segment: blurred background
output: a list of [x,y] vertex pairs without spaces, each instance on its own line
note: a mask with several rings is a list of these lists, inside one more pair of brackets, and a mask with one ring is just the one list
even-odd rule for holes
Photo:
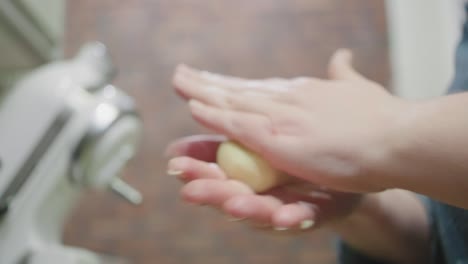
[[134,98],[144,126],[142,142],[135,156],[123,170],[123,178],[143,194],[144,202],[137,206],[126,204],[105,192],[87,191],[69,217],[64,232],[65,243],[112,255],[119,255],[138,263],[316,263],[327,264],[336,263],[333,235],[325,230],[293,236],[289,236],[252,230],[240,223],[229,222],[225,216],[208,208],[191,206],[183,203],[178,194],[181,184],[173,177],[166,175],[167,158],[163,154],[168,143],[178,137],[207,132],[193,121],[184,102],[175,95],[171,87],[171,78],[175,66],[182,62],[199,68],[231,75],[253,78],[311,76],[326,77],[326,67],[329,57],[337,48],[346,47],[354,51],[356,68],[368,77],[386,86],[395,94],[412,99],[441,95],[452,73],[452,57],[461,19],[461,2],[453,1],[297,0],[240,0],[236,1],[218,0],[130,0],[122,1],[100,0],[61,1],[57,0],[39,1],[19,0],[20,12],[27,10],[33,24],[40,25],[35,37],[10,40],[1,37],[2,30],[0,26],[0,46],[4,59],[0,59],[0,80],[6,83],[32,68],[49,61],[73,56],[83,44],[89,41],[100,41],[106,45],[119,72],[113,83]]

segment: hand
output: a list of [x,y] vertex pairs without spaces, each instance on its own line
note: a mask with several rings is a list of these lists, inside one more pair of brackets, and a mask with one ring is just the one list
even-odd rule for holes
[[310,182],[337,190],[356,192],[367,192],[380,191],[390,186],[373,171],[372,164],[382,162],[389,154],[389,135],[394,132],[394,125],[405,111],[407,103],[390,95],[383,87],[365,78],[354,70],[351,65],[351,52],[341,49],[332,57],[329,67],[330,80],[310,78],[251,80],[223,76],[191,69],[185,66],[178,67],[174,80],[176,91],[183,97],[188,100],[193,117],[204,126],[240,142],[261,155],[276,168]]
[[222,136],[201,135],[180,139],[172,143],[167,149],[167,155],[175,158],[171,159],[168,165],[168,174],[176,175],[186,183],[181,192],[182,198],[191,203],[208,205],[218,208],[234,219],[247,219],[258,227],[273,227],[278,230],[297,230],[315,228],[345,219],[359,205],[362,196],[357,194],[345,193],[330,190],[304,182],[298,182],[280,187],[261,194],[256,194],[247,186],[240,182],[228,179],[224,173],[215,163],[216,152],[219,144],[226,139]]

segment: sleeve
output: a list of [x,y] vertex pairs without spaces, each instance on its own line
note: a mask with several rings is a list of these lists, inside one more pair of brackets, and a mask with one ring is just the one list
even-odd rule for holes
[[365,255],[354,249],[342,241],[340,239],[337,244],[338,254],[338,263],[341,264],[393,264],[391,263],[373,259]]
[[[431,259],[431,264],[442,264],[446,263],[444,254],[441,243],[441,237],[439,231],[439,216],[438,209],[441,204],[423,195],[419,195],[420,199],[425,206],[428,213],[429,222],[430,228],[430,235],[429,237],[430,241],[430,245],[431,253],[430,251]],[[444,206],[446,205],[441,205]]]
[[[443,255],[440,246],[440,242],[438,236],[436,221],[437,218],[433,209],[433,201],[425,196],[420,195],[418,196],[425,206],[427,210],[430,223],[430,232],[431,252],[428,254],[431,254],[431,263],[441,264],[446,262],[443,259]],[[338,240],[337,244],[338,256],[338,263],[341,264],[395,264],[389,262],[373,259],[369,257],[355,249],[351,247],[342,240]]]

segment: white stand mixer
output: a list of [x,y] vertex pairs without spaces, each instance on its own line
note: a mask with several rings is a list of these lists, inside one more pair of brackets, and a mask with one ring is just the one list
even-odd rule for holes
[[135,111],[133,101],[120,90],[109,84],[113,70],[105,48],[101,43],[95,43],[85,46],[75,58],[68,61],[52,63],[36,70],[18,82],[11,88],[0,90],[0,264],[55,264],[86,264],[103,263],[98,254],[87,250],[63,245],[61,241],[63,224],[68,214],[85,188],[98,188],[113,191],[134,204],[140,203],[142,199],[140,193],[124,182],[118,176],[122,168],[133,155],[136,150],[142,128],[142,123]]

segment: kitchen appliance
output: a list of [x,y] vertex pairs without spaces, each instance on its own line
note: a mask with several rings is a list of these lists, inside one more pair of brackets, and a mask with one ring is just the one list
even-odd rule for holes
[[62,241],[62,228],[70,211],[87,188],[94,188],[111,191],[135,205],[141,203],[142,197],[139,192],[120,179],[119,173],[126,164],[135,154],[142,128],[142,122],[138,115],[132,98],[116,87],[110,84],[115,72],[105,46],[100,43],[91,43],[84,46],[76,57],[71,59],[50,63],[35,70],[22,78],[11,87],[3,87],[0,91],[0,263],[5,264],[49,264],[57,263],[66,264],[103,263],[102,257],[98,254],[85,249],[64,245]]

